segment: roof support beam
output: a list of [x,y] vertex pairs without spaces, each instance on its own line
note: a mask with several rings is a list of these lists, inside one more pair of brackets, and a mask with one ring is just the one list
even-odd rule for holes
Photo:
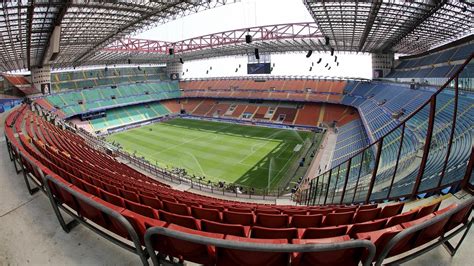
[[27,31],[27,41],[26,39],[27,45],[27,58],[28,70],[31,70],[31,39],[33,20],[34,10],[35,4],[35,0],[31,0],[31,4],[28,6],[27,19],[28,26]]
[[366,22],[365,28],[360,40],[358,48],[358,51],[361,52],[364,46],[368,36],[371,30],[375,20],[378,14],[378,12],[381,6],[381,1],[376,1],[372,3],[369,15]]
[[51,39],[53,34],[53,32],[56,26],[60,26],[63,19],[66,14],[68,9],[71,5],[72,1],[70,0],[64,0],[59,8],[59,11],[54,19],[54,23],[52,25],[49,34],[48,32],[48,36],[46,44],[43,48],[43,50],[41,56],[40,56],[38,61],[37,61],[40,66],[42,66],[47,59],[46,57],[48,49],[51,43]]
[[388,52],[387,50],[390,49],[400,42],[407,36],[412,32],[424,21],[436,13],[442,6],[446,4],[447,0],[431,0],[434,4],[433,8],[431,9],[425,14],[419,17],[417,20],[413,21],[411,25],[404,31],[400,32],[399,36],[396,38],[391,42],[386,42],[384,46],[380,49],[381,51]]

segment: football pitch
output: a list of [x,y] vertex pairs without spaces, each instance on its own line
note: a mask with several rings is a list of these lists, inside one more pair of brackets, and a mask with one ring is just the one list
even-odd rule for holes
[[294,167],[305,148],[304,147],[322,136],[313,132],[280,129],[187,119],[175,119],[149,125],[114,134],[107,137],[108,141],[118,143],[129,153],[144,157],[153,164],[157,163],[161,167],[170,168],[185,168],[189,175],[204,176],[204,183],[208,180],[215,182],[221,181],[259,188],[267,188],[270,179],[270,188],[275,188],[287,173],[290,167]]

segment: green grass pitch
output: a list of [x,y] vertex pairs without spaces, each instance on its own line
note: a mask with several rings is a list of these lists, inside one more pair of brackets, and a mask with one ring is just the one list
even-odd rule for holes
[[118,142],[128,152],[139,156],[143,156],[152,163],[157,163],[161,167],[171,168],[175,167],[187,169],[188,173],[198,176],[205,176],[205,181],[210,180],[214,182],[221,181],[259,188],[267,188],[268,180],[270,174],[270,187],[274,188],[285,174],[287,170],[298,158],[300,152],[293,151],[298,144],[303,145],[304,139],[314,137],[314,132],[299,131],[253,126],[248,126],[225,123],[184,119],[174,119],[166,122],[162,122],[114,134],[107,137],[108,141]]

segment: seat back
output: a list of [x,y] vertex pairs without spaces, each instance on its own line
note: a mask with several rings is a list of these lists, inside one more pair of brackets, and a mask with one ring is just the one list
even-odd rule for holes
[[314,228],[307,228],[304,232],[302,236],[303,239],[313,239],[326,238],[340,236],[345,235],[349,227],[345,226],[330,226],[332,227]]
[[418,212],[417,210],[413,210],[403,213],[399,214],[389,218],[388,219],[386,226],[386,227],[390,227],[401,224],[402,223],[408,222],[414,219],[415,219],[416,215]]
[[312,215],[319,214],[324,215],[324,216],[332,212],[332,209],[311,209],[307,212]]
[[243,213],[228,211],[224,211],[223,214],[223,222],[226,223],[234,224],[247,225],[249,226],[254,224],[254,217],[252,213]]
[[[292,265],[326,265],[330,266],[334,265],[357,266],[361,262],[365,249],[361,247],[356,248],[349,248],[345,249],[316,252],[297,253],[292,256]],[[339,236],[330,238],[316,239],[295,239],[291,242],[294,244],[329,244],[345,242],[350,240],[350,238],[347,234],[342,236]]]
[[172,202],[165,200],[162,201],[163,207],[163,209],[168,212],[181,215],[190,215],[190,213],[188,208],[186,205],[179,203]]
[[[216,262],[218,266],[224,266],[257,265],[288,265],[289,259],[289,253],[271,252],[265,252],[249,251],[232,249],[228,248],[216,247],[217,258]],[[228,235],[224,238],[227,240],[241,242],[246,242],[262,244],[287,244],[289,240],[283,239],[258,239],[237,237],[237,236]]]
[[282,228],[287,227],[289,222],[289,218],[288,215],[284,214],[257,214],[256,221],[256,225],[264,227],[277,228]]
[[297,229],[295,228],[269,228],[257,226],[253,226],[251,232],[251,236],[252,238],[273,239],[288,239],[289,241],[292,239],[298,238]]
[[381,212],[380,213],[378,218],[388,218],[399,214],[402,212],[404,205],[403,201],[398,203],[384,206]]
[[474,200],[471,199],[471,202],[467,204],[460,210],[452,215],[446,227],[446,231],[448,231],[456,227],[460,224],[462,223],[466,223],[468,219],[473,208]]
[[195,207],[191,207],[191,215],[197,219],[204,219],[212,221],[220,222],[222,221],[221,217],[220,212],[215,209],[211,209]]
[[130,210],[138,213],[144,216],[151,218],[158,218],[157,212],[150,207],[142,204],[127,200],[125,200],[125,202],[126,208]]
[[380,254],[388,242],[396,235],[404,229],[399,225],[398,225],[390,227],[374,231],[358,233],[355,235],[356,239],[366,239],[371,241],[376,247],[376,253],[375,258],[377,258]]
[[359,205],[358,208],[359,206],[358,210],[361,210],[374,209],[378,207],[378,204],[367,204],[365,205]]
[[348,207],[345,207],[335,208],[333,212],[334,213],[340,213],[351,212],[355,212],[358,208],[358,206],[352,206]]
[[376,209],[372,209],[358,210],[355,214],[353,219],[353,223],[361,223],[374,220],[378,217],[381,210],[380,208],[374,208]]
[[322,225],[325,226],[333,226],[350,224],[354,215],[354,212],[344,212],[342,213],[329,213],[325,218]]
[[202,221],[201,219],[201,230],[207,232],[220,233],[226,235],[232,235],[244,237],[248,237],[249,235],[249,229],[241,225],[233,224],[227,224],[203,219]]
[[438,202],[435,202],[426,206],[424,206],[418,209],[418,212],[415,218],[416,219],[420,218],[433,213],[438,210],[439,207],[441,203],[441,201],[436,201]]
[[379,220],[360,223],[355,224],[349,229],[348,234],[349,235],[353,238],[355,238],[357,233],[373,231],[379,230],[384,228],[387,221],[387,219],[379,219]]
[[323,215],[319,214],[315,214],[317,215],[293,215],[291,216],[290,227],[303,228],[316,227],[320,227],[323,219]]
[[158,210],[163,208],[162,204],[160,200],[154,197],[144,196],[146,195],[140,195],[140,201],[141,203],[150,207],[156,210]]
[[[158,251],[162,254],[167,255],[195,263],[207,265],[214,265],[216,260],[214,248],[210,246],[191,242],[174,238],[161,235],[153,235],[150,240],[154,250]],[[183,227],[171,223],[167,228],[173,230],[194,235],[219,239],[223,239],[225,235],[214,233],[204,232]]]
[[167,212],[162,210],[159,211],[159,216],[160,220],[161,220],[171,223],[184,227],[191,229],[198,230],[200,230],[200,226],[197,220],[190,216],[186,216]]

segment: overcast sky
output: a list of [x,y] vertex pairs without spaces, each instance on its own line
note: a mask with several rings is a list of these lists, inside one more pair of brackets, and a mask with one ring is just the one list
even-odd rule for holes
[[[240,2],[205,11],[170,22],[134,36],[138,38],[168,41],[172,42],[228,30],[274,24],[314,21],[301,0],[242,0]],[[322,54],[314,53],[309,59],[305,57],[305,53],[291,53],[287,54],[273,54],[271,58],[275,66],[271,75],[303,75],[371,78],[371,57],[367,54],[336,54],[340,63],[339,67],[335,66],[333,58],[328,54]],[[246,75],[247,57],[231,57],[185,62],[184,70],[189,69],[182,78],[231,76]],[[331,71],[324,67],[327,63],[332,64]],[[236,74],[235,70],[240,63],[241,67]],[[206,72],[212,65],[212,69],[207,75]],[[318,59],[322,57],[322,62],[318,65]],[[313,71],[309,70],[314,62]]]

